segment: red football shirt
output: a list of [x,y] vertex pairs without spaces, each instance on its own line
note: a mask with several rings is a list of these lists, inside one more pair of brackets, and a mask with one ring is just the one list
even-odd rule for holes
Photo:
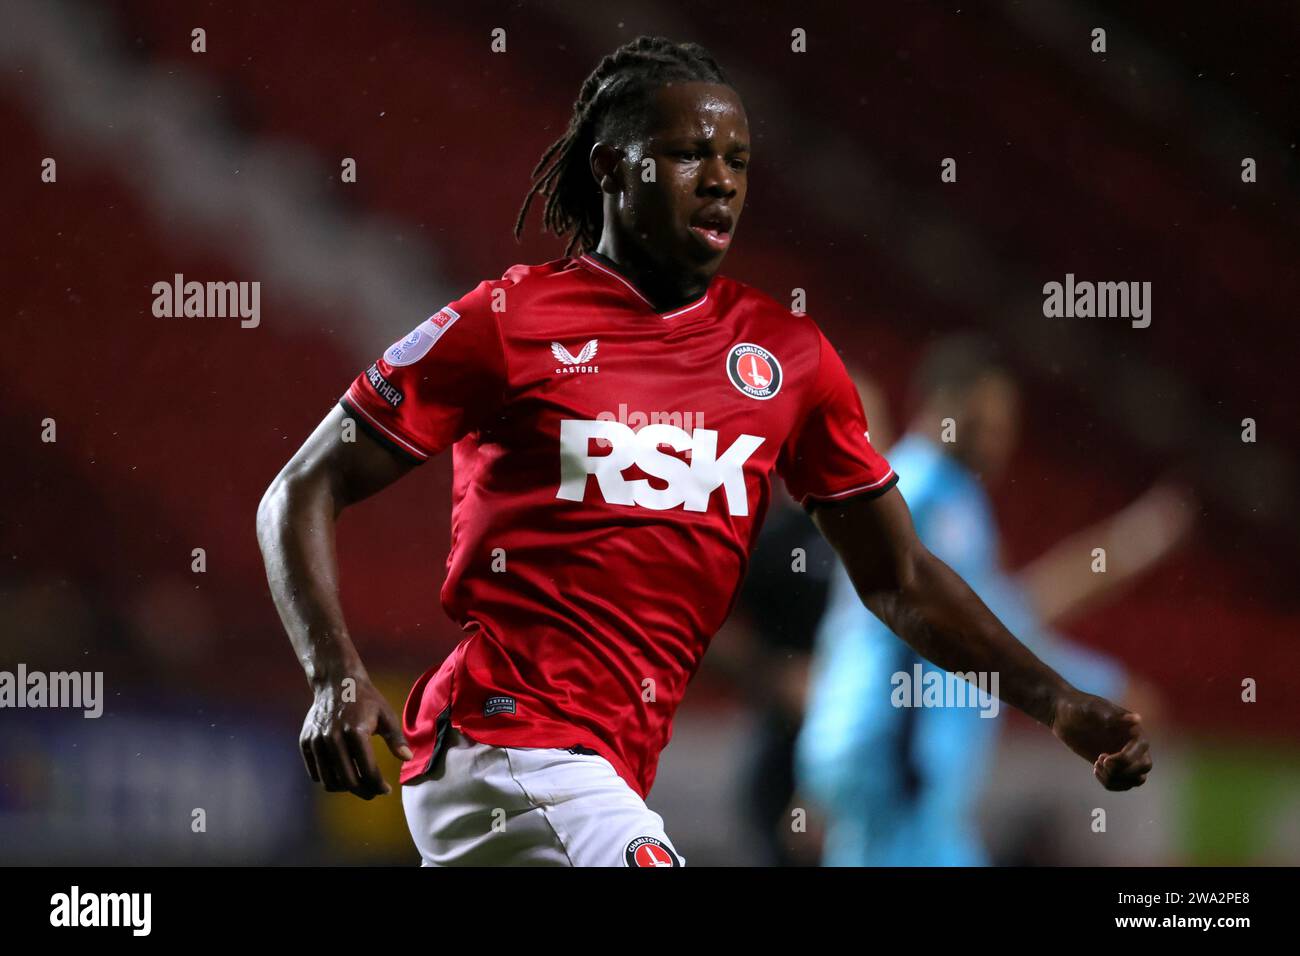
[[361,428],[414,462],[453,446],[452,540],[441,603],[468,634],[444,662],[418,679],[404,708],[404,730],[415,754],[402,768],[403,784],[429,770],[450,724],[488,745],[590,748],[606,758],[637,793],[648,794],[678,705],[712,637],[733,607],[770,497],[773,470],[799,502],[885,492],[897,478],[869,442],[863,407],[839,357],[813,322],[744,284],[716,275],[698,300],[661,314],[605,256],[589,254],[533,266],[517,265],[446,306],[393,346],[353,383],[341,402]]

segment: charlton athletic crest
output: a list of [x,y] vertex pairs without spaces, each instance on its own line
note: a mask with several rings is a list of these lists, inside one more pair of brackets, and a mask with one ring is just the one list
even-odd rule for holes
[[749,343],[741,343],[731,349],[727,358],[727,374],[733,385],[742,393],[757,400],[767,400],[776,395],[782,383],[782,371],[779,362],[772,353],[760,346]]
[[641,836],[631,841],[625,849],[625,859],[628,867],[677,867],[678,863],[675,854],[657,839],[649,836]]

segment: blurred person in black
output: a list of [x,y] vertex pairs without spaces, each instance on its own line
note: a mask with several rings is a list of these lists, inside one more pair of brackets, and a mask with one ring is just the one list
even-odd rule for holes
[[[762,866],[817,865],[816,841],[791,840],[790,804],[795,795],[794,751],[802,722],[816,630],[808,624],[822,617],[836,563],[835,554],[808,515],[788,495],[774,495],[772,509],[751,558],[750,569],[724,639],[716,642],[708,662],[711,672],[726,678],[743,693],[753,718],[753,732],[746,744],[737,797],[749,839]],[[871,423],[872,443],[883,449],[892,445],[893,431],[883,392],[862,370],[847,366]]]

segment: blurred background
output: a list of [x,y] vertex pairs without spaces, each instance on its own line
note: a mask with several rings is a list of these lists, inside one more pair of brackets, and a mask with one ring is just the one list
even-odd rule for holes
[[[863,382],[869,417],[905,425],[909,382],[927,348],[951,333],[977,331],[999,342],[1020,389],[1021,439],[990,493],[1007,568],[1018,568],[1160,487],[1164,496],[1134,535],[1156,539],[1162,557],[1102,606],[1083,609],[1060,628],[1073,642],[1123,663],[1146,708],[1157,768],[1142,790],[1110,795],[1042,728],[1008,714],[985,774],[977,821],[993,862],[1117,864],[1300,864],[1300,720],[1296,370],[1300,8],[1285,1],[1230,8],[1174,3],[1031,2],[740,5],[710,2],[312,3],[0,1],[0,310],[0,669],[104,671],[105,714],[91,721],[76,711],[0,710],[0,863],[416,863],[399,802],[313,792],[296,741],[311,696],[269,598],[254,534],[255,507],[270,479],[361,370],[425,316],[511,265],[556,259],[564,246],[530,222],[522,245],[510,233],[538,157],[565,128],[581,83],[603,55],[643,32],[704,43],[732,78],[748,109],[755,151],[745,218],[722,272],[787,302],[793,288]],[[789,554],[811,527],[786,507],[775,510],[746,595],[689,691],[649,801],[690,864],[817,863],[822,823],[791,778],[788,742],[799,723],[816,628],[833,572],[830,554],[808,538],[808,568],[793,585]],[[378,685],[399,708],[413,679],[452,649],[459,633],[437,604],[449,536],[450,458],[443,457],[344,518],[338,543],[344,602],[355,638]],[[1153,283],[1151,327],[1113,318],[1043,318],[1043,285],[1066,277]],[[154,317],[152,285],[179,272],[188,280],[260,281],[262,320]],[[939,181],[943,158],[957,160],[958,182]],[[794,28],[807,30],[807,53],[790,52]],[[1108,809],[1108,832],[1092,832],[1095,807]],[[1091,52],[1095,27],[1106,29],[1107,53]],[[1258,182],[1242,182],[1245,157],[1256,160]],[[344,159],[356,160],[356,182],[340,181]],[[206,811],[206,833],[191,832],[194,809]]]

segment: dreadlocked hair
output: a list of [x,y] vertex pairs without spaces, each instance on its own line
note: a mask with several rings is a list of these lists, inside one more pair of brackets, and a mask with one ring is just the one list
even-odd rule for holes
[[591,175],[587,159],[598,137],[634,135],[646,118],[652,93],[665,84],[680,82],[703,82],[732,85],[707,49],[696,43],[678,43],[665,38],[641,35],[604,57],[582,85],[567,131],[548,148],[531,174],[532,184],[517,218],[513,233],[518,241],[534,195],[545,195],[542,230],[569,237],[564,256],[585,252],[597,246],[604,222],[600,188]]

